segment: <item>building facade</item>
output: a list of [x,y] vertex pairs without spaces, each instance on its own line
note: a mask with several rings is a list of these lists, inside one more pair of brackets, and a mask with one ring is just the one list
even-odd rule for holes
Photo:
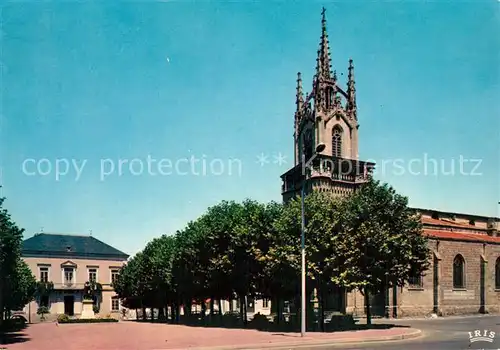
[[[422,276],[414,276],[407,287],[389,289],[371,297],[372,315],[386,317],[398,317],[435,314],[442,315],[500,312],[500,219],[474,215],[443,212],[414,208],[421,216],[425,234],[429,239],[429,245],[432,252],[430,269]],[[338,84],[336,71],[332,72],[325,13],[323,8],[320,42],[311,93],[302,93],[302,74],[298,73],[296,93],[296,110],[294,120],[294,167],[282,175],[282,198],[285,203],[300,194],[303,184],[306,194],[315,191],[329,192],[337,196],[347,196],[366,182],[375,164],[359,160],[358,147],[358,120],[353,60],[349,60],[346,90]],[[365,314],[364,297],[358,292],[346,292],[340,288],[333,296],[331,311],[361,315]],[[314,153],[319,144],[324,144],[320,153]]]
[[25,313],[31,321],[38,319],[37,311],[40,306],[46,306],[50,312],[46,318],[54,318],[61,314],[78,317],[82,311],[82,305],[84,286],[86,282],[93,280],[102,286],[102,291],[95,297],[94,304],[99,310],[99,315],[106,315],[110,314],[115,317],[120,317],[121,304],[113,288],[113,282],[122,266],[128,260],[128,255],[89,235],[85,236],[39,233],[23,241],[22,256],[39,282],[52,282],[53,288],[45,295],[39,296],[24,308]]

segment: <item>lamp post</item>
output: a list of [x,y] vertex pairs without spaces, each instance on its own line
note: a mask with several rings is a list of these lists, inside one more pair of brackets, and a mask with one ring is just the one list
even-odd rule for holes
[[[306,167],[305,151],[305,147],[303,147],[302,152],[302,161],[304,172],[304,180],[302,181],[301,196],[301,337],[304,337],[306,332],[306,275],[305,252],[305,195],[306,183],[308,179],[308,173]],[[315,151],[315,155],[321,152],[325,149],[325,144],[319,143],[316,147]]]

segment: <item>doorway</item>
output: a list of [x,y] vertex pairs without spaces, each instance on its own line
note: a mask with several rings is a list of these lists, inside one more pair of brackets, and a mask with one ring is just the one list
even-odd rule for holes
[[369,294],[371,310],[371,315],[375,317],[388,317],[386,310],[387,294],[387,288],[384,288],[383,290],[379,292],[374,294],[372,293]]
[[74,316],[74,296],[72,295],[67,295],[65,296],[64,297],[64,313],[69,316]]

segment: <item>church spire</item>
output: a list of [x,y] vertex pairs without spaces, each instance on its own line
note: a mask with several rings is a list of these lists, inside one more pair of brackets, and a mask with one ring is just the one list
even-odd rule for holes
[[302,107],[304,102],[304,98],[302,88],[302,81],[301,74],[299,71],[297,74],[297,80],[296,95],[296,99],[297,111],[299,111]]
[[354,69],[353,60],[351,59],[349,60],[348,77],[347,89],[348,101],[348,107],[351,111],[356,109],[356,92],[355,88]]
[[328,33],[327,32],[326,10],[323,6],[322,11],[322,32],[320,44],[320,47],[318,51],[318,57],[317,61],[316,74],[318,78],[322,77],[323,78],[329,79],[331,75],[331,70],[330,72],[331,65],[331,61],[329,49]]

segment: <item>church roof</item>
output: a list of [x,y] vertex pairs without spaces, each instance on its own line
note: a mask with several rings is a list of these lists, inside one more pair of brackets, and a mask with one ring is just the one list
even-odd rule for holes
[[63,234],[39,233],[23,241],[22,252],[22,257],[43,257],[66,258],[80,258],[110,260],[126,260],[129,256],[121,251],[91,236]]
[[461,232],[441,230],[424,229],[424,233],[427,237],[435,239],[459,241],[468,242],[489,243],[496,244],[500,244],[500,237],[490,236],[486,234],[482,234],[465,232]]

